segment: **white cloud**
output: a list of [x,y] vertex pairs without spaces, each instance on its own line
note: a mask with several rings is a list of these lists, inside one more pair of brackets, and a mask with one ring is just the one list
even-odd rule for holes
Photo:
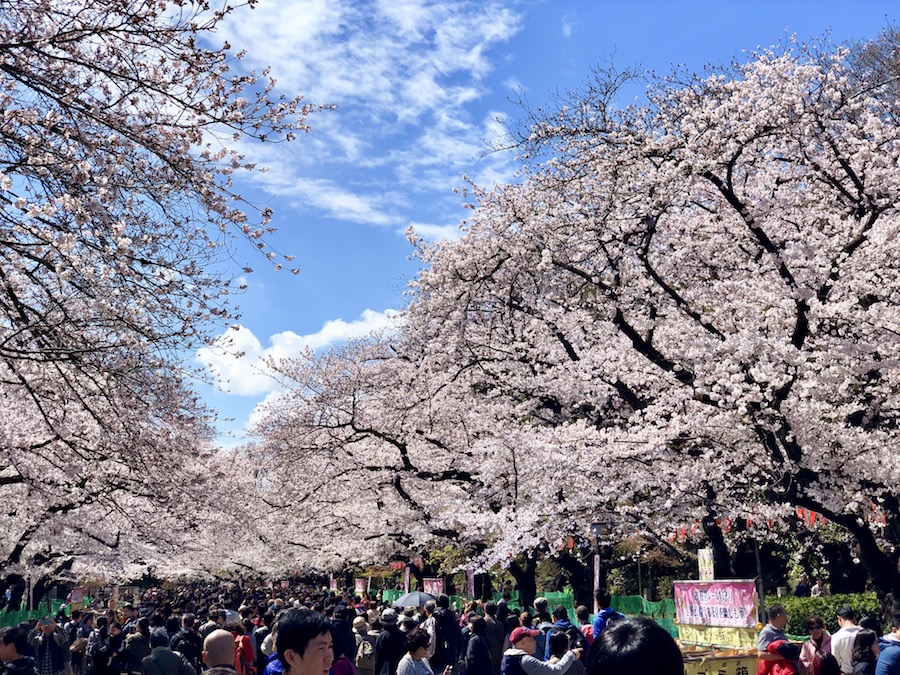
[[399,312],[390,309],[380,312],[366,309],[355,322],[339,319],[327,321],[317,333],[302,335],[289,331],[278,333],[270,337],[268,347],[264,347],[250,329],[239,325],[216,338],[212,346],[199,349],[195,357],[219,380],[219,387],[227,393],[243,396],[257,396],[278,390],[278,384],[272,376],[267,364],[296,356],[307,350],[318,350],[381,330],[390,330],[398,320]]
[[[493,49],[509,40],[522,27],[516,1],[459,0],[451,3],[428,0],[261,0],[253,11],[237,11],[220,26],[219,36],[238,48],[246,48],[245,66],[260,69],[270,64],[280,92],[304,94],[308,102],[337,104],[338,110],[311,115],[312,132],[293,143],[270,146],[254,143],[240,143],[248,158],[270,168],[268,173],[253,176],[254,183],[276,196],[291,197],[305,208],[319,209],[328,217],[379,227],[401,227],[405,222],[424,215],[408,213],[410,203],[396,195],[436,190],[445,196],[459,183],[460,173],[476,174],[472,166],[482,154],[485,128],[474,111],[479,100],[489,93],[485,79],[492,69]],[[431,201],[454,208],[453,200],[441,201]],[[439,218],[441,214],[431,213],[423,217]],[[490,173],[502,174],[496,166]]]
[[457,225],[438,225],[422,223],[410,223],[409,227],[411,227],[416,234],[428,240],[457,240],[462,236],[462,232]]

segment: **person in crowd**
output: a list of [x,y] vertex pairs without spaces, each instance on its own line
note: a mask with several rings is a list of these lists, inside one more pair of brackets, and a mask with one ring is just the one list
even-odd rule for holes
[[828,675],[822,672],[823,661],[828,660],[834,661],[831,651],[831,636],[825,628],[823,620],[816,615],[808,617],[805,623],[806,630],[810,637],[801,647],[800,660],[806,670],[807,675]]
[[768,622],[760,632],[757,641],[757,655],[760,662],[756,675],[799,673],[800,667],[792,663],[799,660],[799,648],[795,655],[789,651],[789,647],[785,633],[788,617],[785,607],[777,604],[771,606],[768,611]]
[[245,634],[245,630],[241,622],[233,622],[226,625],[226,630],[232,635],[235,645],[236,654],[235,655],[234,666],[239,675],[256,675],[255,666],[255,650],[249,635]]
[[[579,638],[578,643],[571,645],[575,647],[584,647],[584,641],[582,632],[569,621],[567,609],[563,605],[559,605],[553,608],[552,616],[553,622],[549,634],[555,631],[568,634],[570,643],[574,640],[573,635]],[[549,640],[545,640],[544,660],[549,660],[551,653],[549,645]]]
[[878,636],[882,636],[881,624],[879,620],[872,616],[864,616],[857,622],[860,628],[872,631]]
[[811,589],[808,576],[805,573],[800,576],[799,582],[794,586],[793,595],[797,597],[811,597]]
[[126,637],[135,630],[138,617],[134,607],[132,603],[127,603],[122,607],[121,616],[122,633]]
[[429,642],[427,650],[427,656],[430,663],[434,656],[436,644],[436,619],[434,615],[437,606],[435,600],[427,600],[423,608],[425,616],[425,619],[420,627],[429,635]]
[[485,636],[486,630],[486,619],[476,615],[470,623],[470,633],[467,643],[465,658],[465,675],[493,675],[494,671],[489,646]]
[[[521,626],[519,615],[511,614],[507,618],[505,624],[505,633],[503,652],[505,653],[507,650],[512,648],[512,644],[510,638],[512,631]],[[502,662],[502,655],[501,660]]]
[[[435,675],[427,657],[427,650],[430,636],[422,629],[413,631],[405,636],[405,645],[406,653],[401,657],[397,667],[397,675]],[[449,665],[442,671],[442,675],[450,675],[451,667]]]
[[393,608],[387,608],[382,611],[380,619],[383,630],[375,642],[374,661],[374,675],[396,675],[399,662],[406,651],[406,634],[402,633],[398,626],[398,614]]
[[876,675],[876,661],[878,657],[878,635],[873,631],[862,627],[856,634],[853,644],[851,654],[851,659],[852,673],[855,675]]
[[363,637],[369,629],[369,626],[366,620],[366,617],[362,615],[357,615],[352,621],[352,628],[355,644],[358,647]]
[[536,638],[541,634],[539,630],[523,627],[517,627],[510,633],[510,641],[513,646],[504,653],[501,668],[501,675],[558,675],[567,671],[574,661],[578,660],[581,654],[581,650],[568,650],[558,662],[551,664],[534,657],[537,646]]
[[536,598],[534,602],[534,613],[532,623],[534,623],[534,619],[538,619],[538,623],[552,623],[553,620],[549,611],[549,600],[546,598],[541,596]]
[[811,597],[823,597],[830,596],[830,591],[822,578],[817,578],[815,583],[811,590]]
[[236,673],[235,665],[236,659],[236,643],[233,635],[230,631],[223,629],[216,629],[205,638],[202,644],[202,661],[207,668],[227,668]]
[[853,672],[852,659],[852,652],[856,634],[862,629],[855,623],[856,616],[854,610],[850,607],[845,605],[838,608],[836,613],[839,630],[831,636],[832,653],[837,661],[842,673],[848,675]]
[[490,600],[484,605],[485,617],[484,615],[485,627],[485,631],[484,638],[488,647],[494,675],[499,675],[501,662],[504,649],[504,640],[506,636],[506,631],[504,625],[497,619],[498,605]]
[[[450,608],[450,601],[448,596],[442,593],[435,598],[436,606],[434,613],[435,642],[434,651],[429,660],[432,668],[437,672],[442,672],[449,665],[453,665],[458,655],[458,648],[460,637],[460,632],[455,615]],[[377,669],[375,675],[379,675]]]
[[38,624],[30,637],[30,642],[36,653],[35,662],[35,669],[38,675],[60,675],[69,665],[70,657],[68,637],[62,627],[57,624],[53,617],[45,616],[39,620]]
[[149,640],[150,636],[149,621],[148,617],[140,617],[136,622],[134,631],[125,637],[124,658],[124,671],[130,674],[135,674],[140,673],[143,659],[151,654],[151,649]]
[[501,624],[506,625],[506,620],[510,614],[510,610],[508,604],[511,599],[511,594],[507,589],[502,592],[501,598],[498,602],[498,606],[497,619]]
[[169,637],[165,629],[157,629],[151,633],[150,638],[151,653],[141,661],[141,675],[196,675],[196,672],[183,655],[172,651],[169,647]]
[[456,666],[459,673],[465,671],[465,658],[469,640],[472,634],[471,629],[471,624],[479,616],[475,611],[469,611],[465,618],[466,622],[460,631],[460,638],[458,644],[458,651],[456,661]]
[[595,641],[609,623],[619,620],[624,619],[624,615],[612,609],[611,605],[612,601],[612,596],[609,590],[605,588],[601,588],[596,591],[595,599],[598,609],[597,613],[593,622],[593,637]]
[[216,609],[210,611],[209,617],[208,621],[201,626],[198,631],[199,636],[203,641],[213,631],[217,629],[224,629],[227,617],[227,612],[223,609]]
[[[566,633],[558,631],[553,631],[547,638],[550,654],[547,663],[552,664],[558,663],[565,654],[572,646],[569,637]],[[565,675],[585,675],[586,668],[581,659],[577,659],[570,667]]]
[[[348,654],[342,652],[340,646],[343,642],[338,630],[333,623],[330,627],[331,631],[333,652],[334,652],[333,661],[330,671],[330,675],[356,675],[355,667]],[[355,611],[351,606],[350,610]]]
[[276,638],[276,647],[285,675],[326,675],[329,671],[334,659],[333,640],[329,624],[321,613],[307,609],[288,609],[284,616],[279,616]]
[[3,664],[3,675],[36,675],[34,658],[26,655],[29,647],[28,632],[24,629],[17,627],[5,628],[0,636],[0,660]]
[[680,649],[668,632],[652,620],[645,617],[639,617],[631,619],[623,619],[610,623],[596,638],[588,658],[587,675],[635,675],[639,674],[668,675],[684,675],[684,662]]
[[368,626],[368,630],[362,635],[357,650],[356,659],[355,663],[357,675],[374,675],[374,647],[382,628],[379,618],[377,616]]
[[892,615],[890,632],[885,634],[879,642],[880,653],[876,665],[876,675],[900,675],[900,613]]
[[274,614],[270,611],[260,611],[259,623],[253,632],[254,639],[256,646],[256,669],[258,674],[262,674],[265,669],[267,656],[263,648],[264,642],[271,633],[274,620]]
[[85,612],[82,616],[81,620],[75,631],[75,636],[70,645],[70,649],[71,663],[74,675],[81,675],[87,667],[87,646],[90,637],[94,629],[94,615],[90,612]]
[[579,605],[575,610],[577,622],[582,633],[585,637],[586,646],[590,647],[593,643],[593,626],[590,620],[590,613],[588,607],[584,605]]
[[170,648],[174,651],[181,653],[195,669],[199,673],[202,667],[202,662],[203,642],[196,631],[196,620],[193,613],[187,612],[181,617],[181,630],[172,637],[170,641]]

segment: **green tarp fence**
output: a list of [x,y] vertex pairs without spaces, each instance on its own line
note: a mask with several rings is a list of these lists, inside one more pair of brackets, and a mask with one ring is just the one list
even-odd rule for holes
[[[678,638],[678,631],[674,622],[675,616],[675,607],[674,600],[666,598],[658,602],[651,602],[640,596],[612,596],[612,608],[628,616],[645,616],[654,620],[663,627],[674,637]],[[574,599],[570,593],[544,593],[548,601],[550,609],[561,605],[568,610],[570,621],[576,621],[573,603]],[[392,603],[402,596],[404,592],[397,590],[386,590],[382,592],[382,600],[387,603]],[[451,596],[450,600],[460,612],[471,599],[463,596]],[[518,591],[511,593],[509,604],[511,608],[520,609]],[[496,602],[502,597],[500,593],[495,593],[493,598]]]
[[21,610],[9,612],[0,612],[0,628],[14,627],[23,622],[33,620],[37,620],[44,616],[48,615],[55,616],[64,602],[60,600],[55,600],[51,602],[41,603],[37,609],[27,610]]

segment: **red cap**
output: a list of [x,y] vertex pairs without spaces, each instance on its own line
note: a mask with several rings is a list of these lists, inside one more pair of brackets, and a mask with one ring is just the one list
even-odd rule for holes
[[540,631],[536,629],[530,629],[522,627],[517,627],[510,633],[510,643],[515,644],[526,637],[536,638],[540,635]]

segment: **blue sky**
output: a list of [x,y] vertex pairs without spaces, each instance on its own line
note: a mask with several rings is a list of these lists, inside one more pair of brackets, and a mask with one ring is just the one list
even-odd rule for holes
[[900,17],[896,3],[834,0],[768,2],[621,0],[426,1],[422,0],[260,0],[255,10],[237,12],[219,31],[222,39],[249,53],[242,64],[259,69],[269,64],[282,92],[304,94],[308,102],[336,104],[336,110],[311,116],[312,131],[291,144],[243,147],[248,156],[269,167],[269,172],[238,180],[239,191],[256,203],[273,207],[278,232],[270,241],[280,252],[294,254],[300,275],[274,271],[248,249],[238,251],[237,263],[255,268],[240,299],[240,331],[227,331],[241,359],[221,349],[203,351],[198,359],[225,380],[220,388],[201,387],[205,400],[221,414],[221,444],[237,444],[258,403],[277,394],[276,384],[263,373],[262,357],[286,357],[308,346],[318,350],[385,325],[404,304],[403,290],[418,269],[405,234],[410,226],[426,238],[455,237],[457,223],[466,215],[455,192],[465,174],[482,184],[511,181],[515,168],[511,155],[483,151],[510,124],[524,117],[516,102],[522,92],[532,106],[546,105],[554,92],[576,89],[589,79],[591,67],[612,56],[618,67],[634,66],[664,74],[680,63],[694,70],[743,58],[744,51],[775,44],[791,33],[802,39],[830,34],[832,41],[870,38]]

